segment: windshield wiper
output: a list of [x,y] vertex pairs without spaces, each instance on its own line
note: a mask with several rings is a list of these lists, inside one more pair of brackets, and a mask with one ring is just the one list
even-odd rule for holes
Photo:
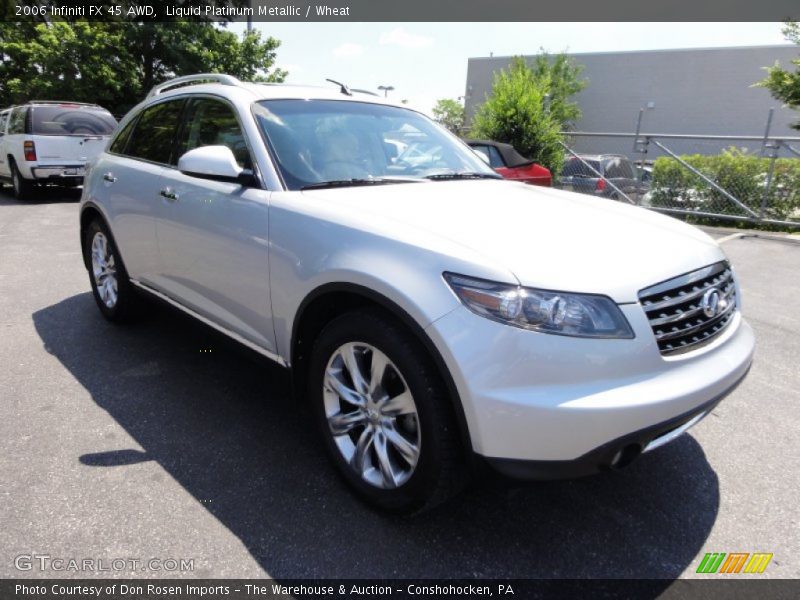
[[388,178],[382,177],[374,178],[356,178],[325,181],[309,184],[300,188],[302,191],[308,190],[341,187],[349,187],[375,185],[403,183],[410,183],[422,181],[420,179],[406,178]]
[[503,179],[500,175],[491,173],[475,172],[449,172],[445,173],[433,174],[425,176],[426,179],[437,181],[445,180],[468,179]]

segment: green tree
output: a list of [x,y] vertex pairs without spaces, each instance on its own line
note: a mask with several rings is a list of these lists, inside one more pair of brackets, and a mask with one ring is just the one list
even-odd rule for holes
[[451,99],[439,99],[432,111],[435,120],[442,125],[455,134],[459,134],[464,125],[465,119],[465,111],[463,106],[459,101]]
[[288,73],[273,67],[280,42],[272,37],[262,39],[260,32],[249,32],[240,37],[221,26],[208,22],[147,23],[128,21],[94,22],[73,22],[55,21],[51,23],[0,23],[0,107],[32,99],[58,99],[98,103],[120,116],[143,98],[152,86],[176,76],[202,72],[223,72],[251,81],[282,81]]
[[[795,110],[800,110],[800,57],[789,61],[795,67],[794,71],[784,70],[777,61],[773,66],[766,68],[767,77],[755,85],[767,88],[772,93],[773,97]],[[800,23],[788,21],[785,25],[782,32],[787,40],[800,45]],[[800,120],[792,124],[793,129],[800,129]]]
[[578,63],[572,58],[563,53],[553,56],[543,50],[535,57],[532,67],[535,79],[547,88],[547,104],[550,115],[560,124],[562,131],[572,130],[582,115],[579,105],[571,97],[583,90],[589,81],[581,77],[584,67]]
[[547,96],[550,91],[550,79],[537,76],[535,71],[520,57],[514,57],[509,67],[495,74],[491,94],[478,109],[473,120],[471,133],[473,137],[486,138],[511,144],[523,155],[548,168],[554,173],[559,173],[564,161],[564,151],[562,146],[561,123],[551,114],[546,105]]

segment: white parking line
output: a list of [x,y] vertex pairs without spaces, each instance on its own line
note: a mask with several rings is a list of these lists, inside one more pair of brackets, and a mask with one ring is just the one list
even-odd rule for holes
[[718,244],[721,244],[731,240],[740,238],[745,236],[747,234],[739,232],[738,233],[734,233],[715,240]]

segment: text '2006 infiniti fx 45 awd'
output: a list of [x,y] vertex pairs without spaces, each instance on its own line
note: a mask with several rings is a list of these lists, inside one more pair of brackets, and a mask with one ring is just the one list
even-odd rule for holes
[[432,506],[457,491],[480,464],[516,478],[572,477],[620,466],[676,437],[703,418],[745,376],[752,359],[755,337],[740,313],[740,293],[732,268],[718,245],[697,229],[668,217],[620,203],[502,180],[460,140],[415,110],[347,90],[244,83],[225,75],[199,75],[160,84],[122,120],[108,147],[90,166],[79,212],[83,255],[98,308],[111,322],[129,319],[142,295],[156,296],[290,369],[298,396],[308,401],[331,459],[350,486],[372,504],[404,513]]

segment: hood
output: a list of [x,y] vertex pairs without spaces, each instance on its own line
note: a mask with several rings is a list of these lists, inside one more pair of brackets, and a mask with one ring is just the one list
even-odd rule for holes
[[726,258],[719,247],[706,233],[676,219],[616,201],[500,180],[458,180],[454,181],[327,189],[303,192],[333,208],[365,218],[370,215],[398,223],[396,238],[402,238],[404,226],[422,230],[471,249],[511,271],[522,285],[552,290],[604,294],[621,303],[638,301],[638,290]]

